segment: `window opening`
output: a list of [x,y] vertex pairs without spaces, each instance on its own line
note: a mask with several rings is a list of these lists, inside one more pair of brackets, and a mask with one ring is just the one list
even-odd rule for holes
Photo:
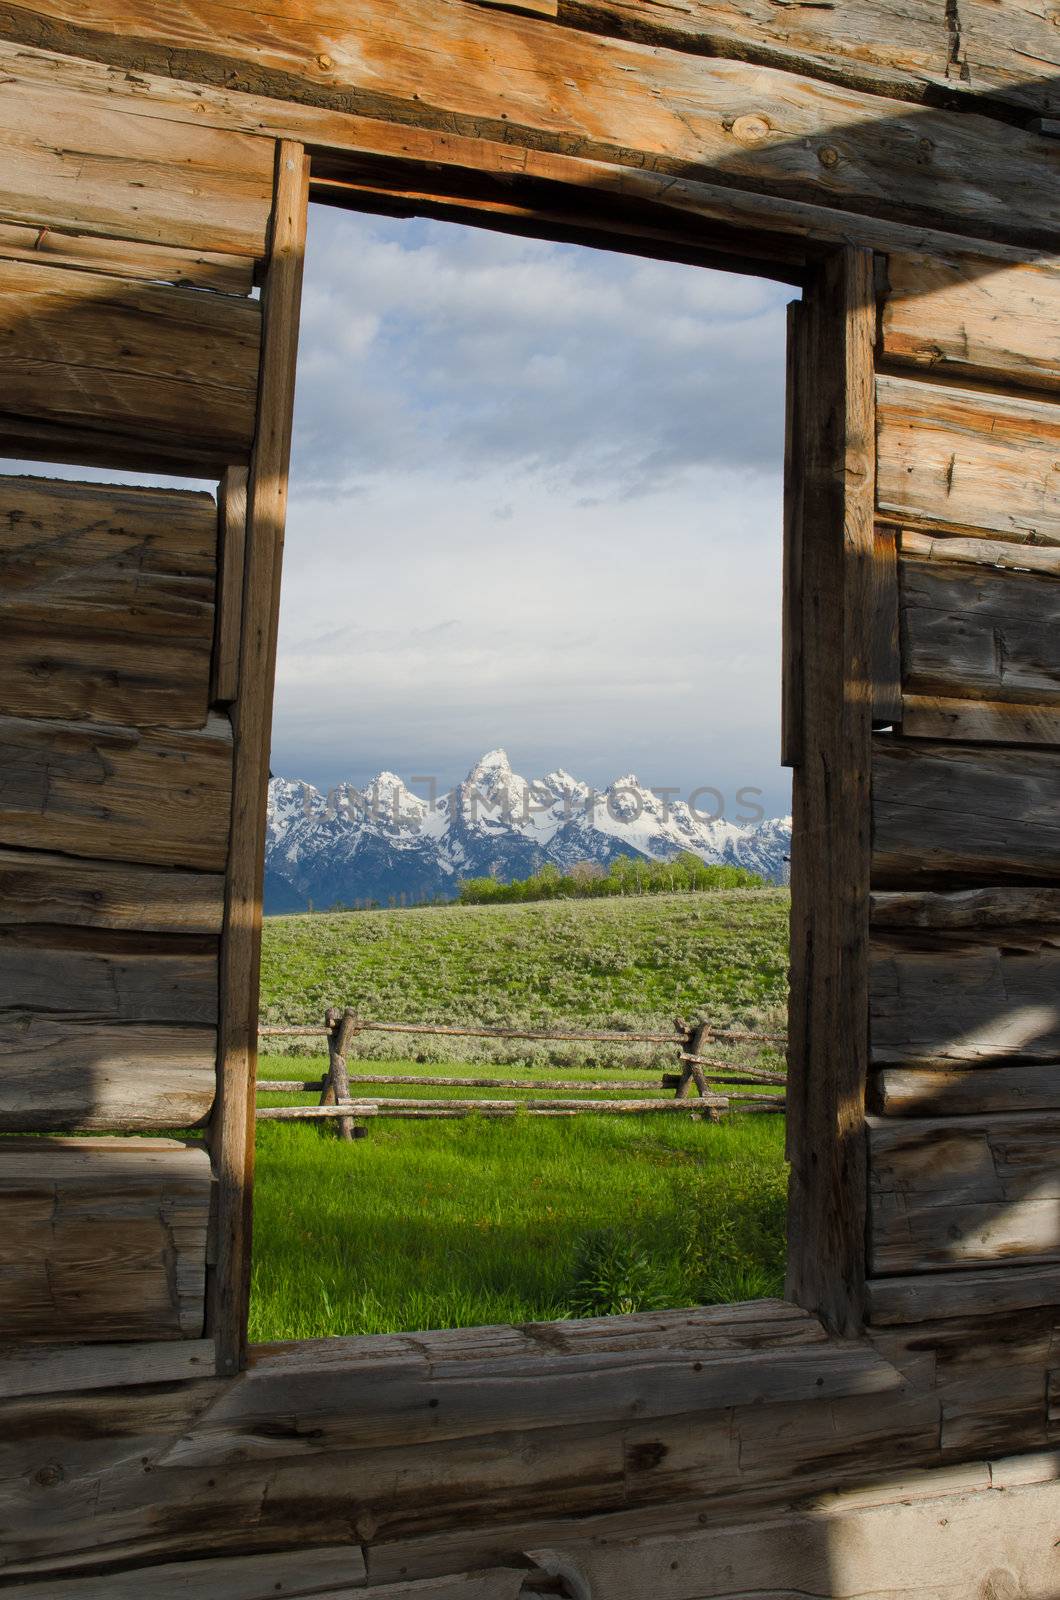
[[259,1081],[282,1087],[259,1091],[251,1334],[252,1341],[583,1316],[755,1298],[783,1291],[786,1173],[782,1152],[791,790],[779,756],[785,305],[795,291],[763,280],[433,222],[401,221],[310,207],[272,751],[266,864]]

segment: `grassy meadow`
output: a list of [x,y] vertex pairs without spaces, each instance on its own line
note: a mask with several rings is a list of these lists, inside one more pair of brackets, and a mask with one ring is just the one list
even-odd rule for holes
[[[783,1279],[785,1184],[782,1117],[734,1117],[720,1126],[683,1116],[646,1115],[422,1122],[376,1117],[364,1138],[342,1145],[329,1124],[258,1124],[251,1336],[255,1341],[535,1320],[750,1298],[779,1292]],[[668,1031],[676,1015],[773,1030],[785,1023],[788,896],[777,889],[492,907],[464,906],[275,918],[266,921],[262,970],[262,1021],[316,1023],[329,1004],[350,1004],[363,1016],[395,1021]],[[624,1098],[660,1096],[661,1089],[624,1086],[675,1066],[674,1053],[655,1047],[413,1038],[367,1033],[350,1074],[469,1075],[607,1082]],[[317,1077],[327,1065],[318,1045],[275,1047],[261,1061],[261,1077]],[[365,1085],[370,1096],[522,1099],[526,1090]],[[733,1045],[725,1058],[778,1067],[777,1052]],[[262,1103],[315,1103],[318,1094],[289,1094]]]

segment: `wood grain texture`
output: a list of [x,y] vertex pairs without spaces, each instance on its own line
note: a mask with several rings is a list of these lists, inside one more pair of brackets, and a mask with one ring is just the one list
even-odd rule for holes
[[[467,1330],[351,1342],[366,1347],[358,1382],[348,1340],[260,1349],[246,1378],[71,1395],[58,1407],[47,1396],[8,1402],[0,1415],[0,1514],[11,1533],[5,1547],[4,1582],[78,1577],[184,1560],[192,1528],[198,1560],[284,1550],[341,1537],[362,1543],[373,1586],[510,1564],[514,1553],[570,1548],[572,1541],[623,1556],[627,1575],[640,1538],[703,1529],[745,1530],[764,1519],[779,1570],[790,1577],[793,1550],[777,1544],[777,1517],[797,1506],[814,1517],[868,1504],[909,1505],[927,1484],[950,1495],[1051,1479],[1056,1457],[989,1466],[983,1458],[998,1450],[1045,1451],[1047,1428],[1046,1380],[1056,1313],[1049,1312],[903,1327],[873,1336],[904,1384],[870,1393],[595,1423],[571,1422],[534,1405],[531,1428],[431,1438],[426,1417],[439,1410],[442,1434],[460,1421],[452,1410],[426,1401],[472,1390],[471,1377],[484,1360],[499,1375],[509,1357],[521,1369],[536,1347],[539,1359],[594,1350],[599,1371],[609,1348],[616,1373],[634,1357],[626,1400],[637,1398],[649,1341],[680,1348],[666,1325],[680,1314],[649,1315],[558,1329],[563,1343],[551,1345],[552,1328]],[[206,1462],[165,1465],[171,1449],[205,1445],[225,1413],[231,1423],[260,1377],[257,1399],[279,1384],[285,1408],[261,1415],[262,1431],[232,1430],[233,1451],[242,1433],[248,1452],[220,1470]],[[358,1418],[376,1438],[389,1414],[400,1441],[399,1393],[368,1373],[391,1358],[422,1390],[409,1412],[422,1443],[360,1446]],[[717,1360],[736,1318],[762,1320],[762,1306],[697,1310],[698,1353]],[[828,1347],[789,1324],[778,1350],[784,1359],[817,1345],[819,1374],[829,1368]],[[644,1569],[658,1583],[684,1581],[693,1597],[704,1573],[682,1561]],[[600,1592],[626,1595],[628,1582]],[[438,1365],[454,1376],[442,1386]]]
[[938,534],[912,529],[902,529],[899,534],[899,548],[903,558],[940,564],[942,568],[977,569],[969,576],[984,576],[984,570],[994,573],[1038,574],[1055,579],[1060,578],[1060,548],[1017,540],[995,539],[979,535],[964,537],[949,532]]
[[203,126],[167,127],[129,113],[118,96],[110,106],[93,106],[67,94],[8,78],[0,94],[0,137],[5,153],[0,176],[0,216],[5,224],[22,224],[41,230],[206,253],[214,258],[232,255],[251,260],[263,255],[271,189],[272,154],[268,140]]
[[1060,1301],[1060,1267],[1020,1266],[1001,1269],[971,1270],[869,1280],[867,1285],[870,1320],[875,1325],[929,1322],[952,1318],[995,1316],[1040,1306],[1053,1307]]
[[943,219],[956,230],[1053,249],[1056,225],[1055,176],[1060,157],[1052,142],[971,111],[959,117],[756,64],[651,47],[449,0],[363,0],[355,18],[324,0],[314,15],[295,7],[267,12],[205,0],[178,21],[158,0],[137,0],[116,15],[111,0],[41,0],[32,12],[5,4],[2,21],[5,37],[160,73],[172,72],[177,49],[183,75],[234,88],[451,131],[668,170],[676,175],[715,177],[734,187],[937,227]]
[[101,859],[221,871],[227,859],[232,763],[231,729],[226,717],[212,717],[204,730],[138,730],[108,726],[0,717],[0,840],[5,845],[61,851]]
[[90,1022],[165,1022],[203,1026],[217,1022],[217,957],[215,940],[88,929],[0,927],[0,1020],[22,1013],[43,1013]]
[[216,704],[231,704],[238,696],[240,646],[247,521],[248,474],[246,468],[228,468],[219,488],[221,550],[221,570],[215,631],[211,699]]
[[925,695],[904,695],[902,703],[902,733],[909,738],[941,739],[990,744],[1025,744],[1049,746],[1060,744],[1060,705],[1015,704],[1010,702],[993,702]]
[[563,14],[577,24],[679,49],[765,62],[839,83],[914,100],[936,97],[940,89],[953,104],[988,104],[986,96],[1006,104],[1053,108],[1057,100],[1055,79],[1060,67],[1060,52],[1044,11],[1024,0],[1007,7],[1003,16],[985,0],[965,0],[956,23],[929,0],[854,0],[843,7],[841,27],[827,6],[787,6],[780,14],[768,0],[567,0]]
[[223,875],[154,868],[0,848],[0,928],[24,925],[95,928],[152,933],[219,935],[223,919]]
[[249,1296],[262,894],[269,753],[297,347],[308,206],[309,160],[300,144],[279,143],[265,291],[260,389],[249,485],[238,677],[242,690],[234,708],[235,744],[232,825],[221,958],[221,1005],[217,1101],[210,1136],[218,1187],[217,1263],[211,1279],[210,1330],[217,1343],[219,1372],[235,1373],[245,1360]]
[[872,712],[874,724],[888,725],[900,722],[902,717],[902,668],[897,540],[895,529],[880,524],[874,531],[873,560],[872,566],[873,580],[871,658]]
[[0,479],[0,681],[0,710],[10,715],[80,717],[135,726],[202,727],[207,713],[217,551],[217,509],[210,495],[28,478]]
[[982,930],[993,928],[1060,926],[1060,888],[1008,887],[974,889],[942,894],[926,892],[874,892],[869,900],[872,929],[921,929],[947,931]]
[[198,1127],[206,1121],[216,1096],[216,1028],[184,1024],[99,1022],[55,1014],[50,1008],[4,1016],[0,1021],[0,1128],[6,1131],[143,1130]]
[[[900,569],[903,687],[912,695],[1014,703],[1045,708],[1060,705],[1060,645],[1056,642],[1060,615],[1060,563],[1055,573],[1016,570],[1014,564],[1002,567],[989,562],[994,541],[984,541],[983,559],[975,563],[964,550],[960,561],[946,561],[946,539],[917,540],[904,537]],[[922,555],[914,551],[926,543],[931,548]],[[971,547],[975,541],[951,541]]]
[[[479,217],[494,213],[504,227],[520,225],[545,237],[558,237],[557,203],[569,227],[572,208],[579,222],[575,242],[600,242],[621,234],[624,248],[637,249],[627,230],[643,227],[653,253],[677,249],[676,259],[687,259],[690,236],[697,242],[697,256],[762,272],[765,262],[786,278],[819,260],[821,245],[846,245],[853,237],[874,250],[951,255],[967,249],[967,244],[940,227],[904,226],[865,212],[856,217],[831,207],[823,195],[816,203],[793,201],[582,154],[570,155],[512,143],[503,129],[493,138],[391,122],[372,116],[181,80],[137,68],[135,74],[75,55],[62,55],[0,40],[0,67],[13,76],[47,88],[62,87],[109,107],[122,100],[138,115],[313,144],[317,185],[337,181],[389,193],[410,188],[410,162],[429,166],[432,196],[444,199],[484,189]],[[1026,264],[1026,251],[977,236],[974,254],[997,267]],[[348,205],[366,203],[351,193]],[[554,186],[546,199],[540,185]],[[367,203],[380,204],[378,191]]]
[[142,461],[150,450],[158,466],[204,476],[211,468],[246,459],[252,437],[260,334],[260,307],[255,303],[162,284],[133,283],[101,274],[0,259],[0,349],[6,378],[0,402],[0,443],[9,453],[44,459],[81,441],[81,449],[65,458],[89,464],[123,466],[129,458]]
[[946,1067],[883,1067],[870,1076],[870,1104],[879,1115],[937,1117],[1015,1111],[1060,1110],[1060,1060],[1029,1065],[973,1066],[964,1068],[954,1064]]
[[877,1274],[925,1272],[979,1262],[1005,1262],[1022,1258],[1045,1262],[1060,1259],[1060,1119],[1056,1112],[939,1119],[871,1119],[869,1140],[871,1272]]
[[812,354],[808,347],[810,318],[799,299],[788,304],[786,322],[785,410],[783,546],[781,726],[781,764],[794,768],[801,758],[803,701],[802,622],[803,599],[802,578],[802,547],[804,516],[804,457],[807,446],[804,390],[805,376]]
[[878,457],[878,505],[886,513],[1057,544],[1060,534],[1060,409],[1046,402],[960,389],[883,375],[877,381],[879,432]]
[[211,1182],[209,1160],[204,1150],[161,1140],[30,1141],[0,1143],[0,1283],[0,1339],[41,1339],[48,1343],[198,1337],[202,1331],[206,1238]]
[[1060,386],[1060,275],[1055,264],[1031,260],[999,269],[973,254],[905,253],[897,250],[888,257],[888,290],[882,302],[880,332],[881,352],[886,362],[930,372],[1055,392]]
[[[191,1561],[177,1561],[106,1576],[68,1579],[63,1582],[64,1600],[186,1600],[191,1593],[231,1600],[346,1600],[366,1587],[364,1560],[359,1545],[347,1542],[255,1555]],[[17,1583],[10,1592],[14,1600],[57,1600],[53,1579]],[[420,1586],[420,1600],[432,1599]]]
[[1056,1003],[1060,973],[1060,931],[1055,928],[1016,928],[950,935],[873,935],[870,983],[871,1049],[874,1065],[929,1065],[1055,1060],[1060,1054],[1060,1006]]
[[[764,1405],[822,1396],[886,1394],[899,1387],[899,1375],[865,1343],[827,1340],[813,1318],[776,1301],[593,1321],[572,1329],[563,1323],[453,1331],[449,1335],[327,1340],[257,1350],[242,1382],[219,1389],[192,1433],[175,1441],[158,1460],[165,1467],[226,1469],[244,1461],[288,1460],[355,1448],[415,1447],[514,1427],[529,1434],[551,1427],[559,1414],[572,1426],[609,1425],[735,1405]],[[297,1398],[300,1422],[296,1433],[275,1434],[271,1425],[283,1395]]]
[[68,233],[20,223],[0,221],[0,258],[86,270],[144,281],[155,281],[243,296],[249,295],[253,285],[254,262],[250,258],[104,238],[82,233]]
[[899,739],[884,735],[873,741],[873,884],[881,889],[949,884],[956,887],[1021,880],[1046,884],[1060,877],[1060,829],[1055,802],[1060,773],[1060,753],[1045,750],[1006,748]]
[[212,1374],[216,1357],[211,1340],[185,1340],[140,1343],[68,1345],[34,1342],[0,1345],[0,1397],[65,1393],[181,1381]]
[[808,296],[807,361],[801,375],[805,405],[802,523],[802,746],[793,786],[791,989],[788,1062],[789,1242],[788,1294],[841,1332],[854,1333],[860,1325],[864,1246],[865,1182],[863,1120],[868,1034],[867,961],[870,808],[868,778],[872,707],[873,463],[874,432],[872,358],[875,310],[872,253],[848,250],[828,263],[823,283]]

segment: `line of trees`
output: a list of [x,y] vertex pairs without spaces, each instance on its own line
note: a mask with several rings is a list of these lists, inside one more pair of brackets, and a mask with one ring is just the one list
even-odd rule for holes
[[707,865],[693,852],[682,852],[670,861],[656,861],[624,855],[617,856],[605,871],[598,863],[578,862],[566,874],[550,863],[525,879],[505,883],[491,876],[460,880],[458,887],[458,903],[472,905],[507,904],[541,900],[606,897],[695,891],[702,892],[736,888],[751,889],[765,887],[761,875],[737,866]]

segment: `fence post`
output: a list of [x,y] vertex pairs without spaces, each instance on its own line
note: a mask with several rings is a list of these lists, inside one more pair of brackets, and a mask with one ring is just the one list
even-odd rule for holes
[[[340,1014],[336,1008],[329,1008],[325,1019],[328,1031],[329,1068],[320,1105],[341,1105],[351,1101],[346,1057],[351,1041],[360,1030],[355,1013],[348,1008]],[[356,1128],[352,1117],[337,1118],[339,1137],[344,1141],[352,1141],[355,1135],[360,1136],[367,1130]]]
[[709,1023],[701,1022],[687,1029],[679,1047],[680,1077],[675,1096],[679,1100],[687,1097],[690,1087],[694,1083],[700,1097],[703,1098],[707,1092],[706,1078],[701,1065],[694,1058],[701,1054],[704,1042],[711,1030]]

